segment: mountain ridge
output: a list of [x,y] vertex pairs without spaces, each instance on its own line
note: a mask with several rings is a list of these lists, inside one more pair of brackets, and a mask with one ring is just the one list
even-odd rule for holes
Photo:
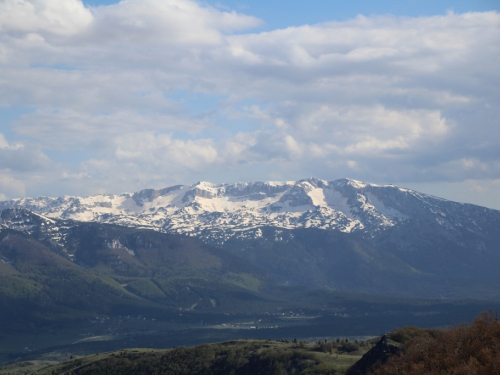
[[76,196],[24,198],[0,202],[0,209],[13,208],[23,208],[50,218],[101,222],[196,236],[214,243],[222,244],[230,238],[259,227],[270,226],[286,229],[307,228],[311,227],[348,233],[359,232],[372,236],[416,217],[433,216],[438,225],[450,228],[462,225],[457,217],[473,216],[471,222],[483,221],[485,211],[497,221],[500,216],[500,211],[464,203],[454,202],[392,185],[378,185],[345,178],[332,181],[309,178],[296,181],[278,182],[274,181],[227,184],[215,184],[203,181],[190,185],[177,185],[160,189],[145,189],[135,193],[103,194],[80,197]]

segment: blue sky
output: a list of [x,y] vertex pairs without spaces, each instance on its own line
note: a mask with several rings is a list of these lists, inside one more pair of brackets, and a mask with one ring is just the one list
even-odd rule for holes
[[432,1],[426,0],[406,0],[396,1],[392,0],[372,1],[362,0],[340,1],[333,0],[291,1],[280,0],[272,1],[260,0],[256,1],[207,1],[214,6],[221,5],[232,9],[239,10],[260,18],[264,21],[264,29],[269,30],[280,28],[333,21],[343,21],[355,17],[360,13],[366,16],[391,14],[401,16],[417,17],[443,14],[451,10],[458,13],[473,11],[480,11],[499,10],[499,2],[495,0],[472,0],[444,1],[436,0]]
[[[389,14],[412,17],[439,15],[444,14],[450,10],[459,13],[474,11],[478,12],[496,10],[500,9],[500,3],[496,0],[458,0],[454,1],[444,0],[383,0],[379,1],[357,0],[344,1],[334,0],[321,0],[299,1],[273,0],[269,1],[263,0],[242,1],[238,0],[207,0],[202,2],[221,9],[233,10],[258,17],[263,21],[263,25],[259,29],[268,30],[333,21],[343,21],[361,14],[368,16]],[[93,6],[115,4],[119,2],[115,0],[106,1],[96,0],[87,0],[83,3]]]
[[28,196],[85,195],[99,193],[117,193],[206,180],[217,182],[264,180],[292,180],[312,176],[329,180],[346,177],[382,184],[392,183],[454,200],[500,208],[500,131],[498,103],[500,99],[500,25],[499,2],[491,0],[461,1],[260,1],[128,0],[124,1],[70,0],[0,0],[0,199]]

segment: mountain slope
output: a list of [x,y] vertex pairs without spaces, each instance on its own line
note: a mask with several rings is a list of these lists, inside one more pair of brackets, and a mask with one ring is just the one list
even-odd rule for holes
[[137,297],[123,289],[115,280],[83,269],[64,257],[52,251],[29,235],[15,231],[3,229],[0,233],[0,276],[2,280],[0,284],[0,314],[2,322],[9,323],[3,330],[7,331],[17,324],[86,318],[94,314],[107,314],[113,306],[119,304],[123,305],[136,306],[142,302]]
[[[40,319],[62,317],[75,318],[98,314],[123,314],[134,308],[174,311],[178,310],[220,312],[247,311],[260,308],[256,301],[261,301],[263,305],[274,304],[263,294],[271,281],[263,271],[220,249],[205,244],[199,240],[179,235],[98,223],[85,223],[46,218],[25,210],[9,209],[0,212],[0,268],[1,285],[0,290],[0,315],[5,315],[4,321],[16,320],[17,311],[28,311],[27,318],[34,319],[33,314],[40,315]],[[10,225],[18,230],[7,229]]]
[[[438,298],[497,298],[500,294],[500,277],[496,269],[500,261],[499,251],[476,257],[474,249],[460,248],[452,241],[437,239],[440,243],[427,249],[424,244],[431,243],[431,239],[424,237],[420,243],[414,240],[415,246],[422,246],[422,250],[413,252],[389,246],[386,239],[365,238],[359,234],[333,232],[311,228],[289,230],[265,227],[261,229],[262,234],[259,238],[251,239],[231,238],[222,247],[226,250],[267,271],[279,283],[286,285],[306,285],[318,288],[326,288],[340,291],[411,297]],[[420,254],[426,259],[419,259]]]

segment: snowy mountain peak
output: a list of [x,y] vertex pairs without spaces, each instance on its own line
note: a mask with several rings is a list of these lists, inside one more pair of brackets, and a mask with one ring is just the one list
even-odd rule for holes
[[21,209],[7,209],[0,211],[0,228],[6,228],[23,231],[29,231],[32,227],[36,227],[41,226],[54,224],[55,220],[52,219],[43,215]]
[[[85,197],[64,196],[57,198],[26,198],[0,202],[0,209],[11,208],[23,208],[50,218],[103,222],[199,236],[222,242],[233,236],[255,228],[269,226],[288,229],[313,227],[321,229],[348,232],[360,231],[372,235],[416,217],[431,219],[439,225],[448,228],[461,224],[461,220],[476,212],[478,207],[448,201],[391,185],[381,186],[345,178],[329,182],[314,177],[296,181],[278,182],[250,182],[230,184],[218,184],[202,181],[189,186],[177,185],[157,190],[151,189],[117,195],[97,195]],[[479,215],[477,221],[486,220]]]

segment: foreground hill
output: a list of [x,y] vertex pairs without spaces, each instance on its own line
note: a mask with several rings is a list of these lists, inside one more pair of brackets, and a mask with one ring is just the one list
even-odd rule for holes
[[[368,342],[356,343],[342,341],[338,343],[334,341],[311,344],[303,342],[296,343],[283,341],[239,340],[234,341],[168,350],[132,349],[78,358],[59,364],[46,367],[34,373],[39,374],[69,373],[77,375],[92,374],[110,375],[115,374],[135,374],[139,375],[160,374],[185,375],[206,374],[223,375],[232,374],[247,375],[264,374],[268,375],[279,374],[342,374],[370,347]],[[6,371],[14,371],[21,366],[10,366]]]

